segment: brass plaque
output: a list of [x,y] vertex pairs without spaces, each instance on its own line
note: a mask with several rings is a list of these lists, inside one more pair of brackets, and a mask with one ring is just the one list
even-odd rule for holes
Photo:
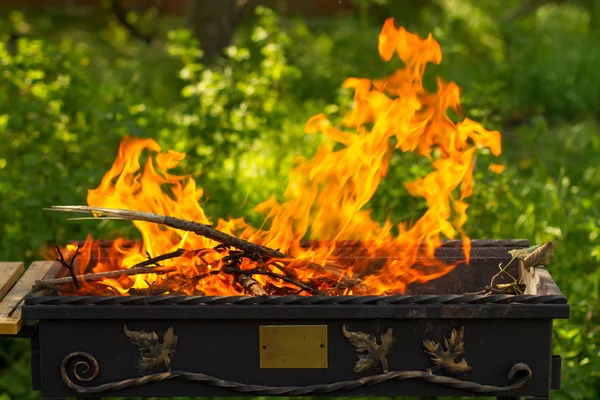
[[327,325],[268,325],[266,326],[259,326],[259,336],[260,368],[270,369],[305,368],[317,369],[320,368],[328,368],[328,356]]

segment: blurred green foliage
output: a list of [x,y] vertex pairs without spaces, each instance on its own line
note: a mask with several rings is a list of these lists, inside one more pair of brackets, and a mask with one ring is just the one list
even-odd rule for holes
[[[575,1],[546,5],[518,18],[505,18],[523,2],[436,0],[417,6],[412,2],[358,0],[359,13],[351,17],[308,20],[284,18],[265,8],[257,8],[256,17],[241,26],[223,61],[209,67],[200,63],[201,47],[179,20],[155,22],[153,13],[131,15],[140,22],[160,24],[162,36],[150,46],[130,38],[125,30],[109,18],[99,16],[75,18],[59,14],[28,15],[8,10],[0,24],[0,260],[35,260],[47,246],[83,237],[90,231],[96,236],[137,235],[127,223],[74,223],[41,210],[56,204],[84,204],[87,190],[96,186],[113,161],[121,138],[127,133],[156,139],[162,147],[187,153],[182,169],[193,176],[205,190],[207,214],[212,217],[243,216],[252,221],[261,220],[250,210],[271,194],[281,195],[295,156],[310,156],[322,138],[302,133],[307,118],[321,111],[337,117],[351,106],[351,94],[339,88],[346,77],[379,77],[399,66],[382,62],[377,55],[377,36],[384,17],[392,16],[408,29],[426,36],[430,31],[443,47],[444,61],[428,71],[429,82],[437,74],[462,86],[465,115],[503,133],[503,155],[498,160],[483,152],[478,155],[475,192],[470,202],[468,232],[473,237],[526,238],[536,243],[558,238],[557,260],[550,270],[573,307],[571,320],[555,322],[555,352],[564,358],[563,389],[553,395],[559,399],[600,399],[600,268],[600,224],[598,204],[600,197],[600,51],[596,1]],[[397,221],[419,217],[425,204],[409,196],[402,184],[427,170],[424,160],[405,154],[394,155],[388,175],[370,205],[376,218]],[[19,340],[1,342],[0,400],[22,400],[39,398],[30,391],[27,341]],[[500,176],[487,171],[490,163],[505,163],[508,167]]]

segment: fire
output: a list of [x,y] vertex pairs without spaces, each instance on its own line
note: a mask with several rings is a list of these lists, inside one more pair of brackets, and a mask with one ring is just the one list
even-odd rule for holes
[[[242,219],[218,220],[215,229],[280,251],[300,260],[307,260],[323,266],[333,266],[347,276],[360,277],[371,294],[403,293],[408,284],[436,279],[455,268],[435,259],[434,252],[441,244],[442,238],[463,238],[465,259],[469,261],[470,241],[463,229],[467,216],[467,198],[472,195],[474,150],[486,147],[496,156],[502,152],[500,132],[485,130],[479,123],[466,119],[455,124],[448,115],[449,110],[460,112],[460,89],[455,83],[438,80],[437,92],[429,92],[424,88],[422,78],[428,63],[439,64],[443,58],[440,46],[430,35],[424,39],[401,28],[395,28],[393,19],[387,19],[379,36],[379,54],[384,61],[390,61],[395,53],[405,65],[387,78],[376,80],[349,78],[342,85],[354,90],[354,107],[337,127],[322,114],[311,117],[304,128],[307,134],[324,134],[327,140],[310,160],[300,160],[291,172],[283,203],[271,197],[254,208],[265,217],[260,229],[252,227]],[[104,280],[100,283],[118,294],[129,295],[132,289],[144,289],[151,285],[170,284],[168,292],[201,293],[208,295],[242,295],[246,290],[229,274],[210,274],[221,268],[223,253],[212,250],[218,243],[197,235],[151,223],[135,221],[135,225],[142,235],[142,243],[132,244],[122,238],[106,250],[90,237],[80,250],[77,273],[94,273],[128,268],[151,257],[185,248],[184,256],[160,263],[166,273],[127,276]],[[166,215],[213,225],[199,204],[204,192],[192,178],[170,173],[186,155],[173,151],[164,152],[154,140],[126,137],[121,143],[117,158],[98,188],[89,191],[87,201],[90,206],[136,210]],[[405,185],[409,193],[426,201],[428,209],[414,224],[402,223],[397,225],[398,234],[393,234],[393,223],[389,220],[382,224],[372,220],[366,206],[387,173],[390,158],[396,148],[402,152],[415,152],[431,160],[433,170],[423,178]],[[302,281],[320,282],[325,289],[331,282],[319,281],[319,273],[299,260],[290,265]],[[261,286],[292,290],[293,285],[265,275],[252,276]],[[348,241],[360,241],[363,245],[351,250],[354,257],[347,261]],[[244,259],[241,269],[254,269],[252,260]],[[149,155],[145,164],[139,164],[143,153]],[[352,294],[354,289],[346,288],[342,294]],[[273,272],[278,272],[276,266],[267,265]],[[92,290],[89,283],[82,290]]]

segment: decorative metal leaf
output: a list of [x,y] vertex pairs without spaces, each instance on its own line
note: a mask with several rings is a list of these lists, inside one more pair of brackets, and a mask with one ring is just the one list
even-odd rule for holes
[[380,336],[381,341],[380,352],[384,354],[388,354],[392,349],[394,344],[393,330],[390,328],[385,333]]
[[358,360],[354,368],[353,369],[354,372],[359,373],[363,373],[373,368],[375,368],[375,360],[372,358],[367,354],[362,354],[364,355],[359,355]]
[[158,335],[154,332],[149,333],[142,331],[132,331],[127,328],[127,325],[124,326],[124,331],[130,340],[130,342],[136,344],[140,351],[150,350],[159,343],[159,339]]
[[125,324],[124,330],[130,341],[138,346],[139,353],[138,368],[141,372],[148,372],[160,367],[164,364],[169,371],[171,370],[171,354],[174,353],[178,340],[173,327],[169,327],[163,336],[162,344],[158,336],[155,332],[133,331],[129,330]]
[[344,335],[355,348],[357,353],[367,353],[365,354],[359,354],[357,363],[354,368],[354,372],[361,373],[368,371],[370,369],[375,368],[381,364],[384,372],[388,372],[388,364],[386,356],[391,352],[394,344],[393,330],[390,328],[385,333],[380,336],[381,344],[377,343],[375,336],[359,332],[352,332],[348,331],[346,325],[343,325],[342,330]]
[[449,339],[445,339],[445,345],[448,350],[449,355],[453,356],[455,359],[464,355],[464,327],[460,327],[462,328],[458,331],[453,329],[451,335]]
[[[453,374],[463,372],[467,372],[472,369],[463,357],[465,352],[464,347],[464,326],[457,332],[454,328],[451,333],[450,338],[444,339],[445,350],[441,347],[440,343],[429,340],[423,340],[424,351],[430,358],[433,364],[443,369],[449,374]],[[463,358],[460,361],[456,361],[461,358]]]
[[382,366],[384,372],[388,372],[389,368],[387,360],[386,355],[390,353],[393,347],[395,341],[393,336],[393,332],[390,327],[386,332],[380,336],[381,341],[381,345],[380,345],[378,350],[379,360]]
[[373,343],[375,343],[375,338],[373,335],[367,334],[360,332],[351,332],[347,330],[346,325],[343,325],[342,330],[344,335],[356,349],[357,352],[368,351]]
[[434,342],[427,339],[423,341],[424,348],[425,348],[424,352],[429,356],[430,356],[431,360],[434,364],[435,365],[439,365],[441,362],[441,358],[439,357],[440,351],[439,346],[440,348],[440,346],[439,342]]

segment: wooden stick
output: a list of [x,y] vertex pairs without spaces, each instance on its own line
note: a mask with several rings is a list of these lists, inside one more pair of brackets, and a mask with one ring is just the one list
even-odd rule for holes
[[[68,284],[75,281],[84,282],[94,282],[109,278],[118,278],[124,276],[128,276],[151,273],[158,274],[164,274],[169,272],[176,271],[176,267],[148,267],[148,265],[154,264],[160,261],[181,256],[185,251],[180,248],[179,250],[152,258],[139,263],[130,268],[93,274],[76,275],[74,280],[70,277],[40,280],[36,281],[32,290],[49,289],[61,291],[59,286]],[[191,278],[197,281],[205,277],[221,272],[234,274],[236,281],[252,294],[256,296],[269,295],[251,276],[253,271],[248,271],[248,275],[242,271],[229,268],[229,270],[216,270]],[[156,288],[151,287],[142,290],[153,294],[159,294],[169,290],[171,282],[165,282],[162,284],[158,284]],[[306,286],[301,282],[297,282],[283,275],[277,278],[287,280],[306,290]],[[312,292],[312,288],[308,287],[309,291]],[[200,254],[203,251],[195,251]],[[261,274],[269,275],[265,272]],[[277,275],[272,272],[271,275]]]
[[[360,278],[356,278],[348,277],[344,272],[343,268],[336,265],[321,265],[313,263],[311,270],[317,273],[332,276],[331,280],[335,280],[344,287],[350,288],[355,292],[363,294],[367,294],[369,292],[369,288],[364,284]],[[274,265],[275,267],[279,267],[278,263],[284,264],[288,264],[296,260],[279,260],[275,262],[267,265]]]
[[[81,282],[96,282],[101,280],[118,278],[124,276],[129,276],[141,274],[163,274],[175,270],[175,267],[162,268],[156,267],[134,267],[136,266],[126,269],[105,272],[92,274],[76,275],[77,279]],[[65,285],[73,282],[71,277],[66,277],[64,278],[60,278],[36,281],[34,288],[36,290],[43,288],[51,288],[54,286]]]
[[239,283],[254,296],[268,296],[268,294],[254,279],[247,275],[243,275],[239,274],[241,275],[237,275],[236,280]]
[[[266,258],[293,261],[301,263],[303,267],[306,267],[316,272],[333,272],[331,269],[307,260],[299,260],[273,249],[235,237],[214,229],[212,226],[182,219],[151,213],[119,209],[83,206],[53,206],[46,210],[88,214],[105,215],[102,219],[111,219],[150,222],[163,225],[182,230],[192,232],[228,246],[237,248],[251,254],[258,254]],[[342,283],[352,286],[356,286],[355,280],[346,278],[341,274],[338,273],[336,277],[344,282]],[[283,272],[290,277],[296,278],[296,274],[291,270],[286,268]],[[72,218],[75,219],[98,219],[95,217],[87,218]]]
[[[155,257],[149,259],[134,265],[130,268],[104,272],[100,273],[79,275],[75,276],[75,279],[80,282],[91,282],[100,281],[104,279],[118,278],[124,276],[153,273],[154,274],[163,274],[175,270],[175,267],[156,267],[158,266],[148,267],[155,263],[180,256],[186,252],[182,249],[178,249],[178,250]],[[74,278],[70,277],[65,277],[63,278],[59,278],[35,281],[34,290],[37,290],[43,288],[52,288],[56,286],[72,283]]]
[[48,282],[48,280],[36,280],[36,281],[32,289],[32,293],[35,291],[39,290],[48,289],[52,291],[54,291],[62,293],[76,293],[77,291],[76,289],[72,288],[64,288],[59,284],[53,284]]
[[96,207],[80,206],[52,206],[49,210],[78,213],[95,214],[101,214],[106,215],[105,219],[115,219],[135,221],[142,221],[155,223],[186,231],[192,232],[228,246],[235,247],[249,253],[255,253],[270,258],[291,258],[288,255],[261,245],[255,244],[214,229],[212,226],[182,219],[151,213],[127,210]]
[[76,278],[74,270],[74,264],[75,260],[79,254],[81,247],[82,246],[78,245],[75,252],[71,257],[70,261],[67,263],[61,251],[59,246],[55,247],[57,253],[59,257],[55,258],[63,267],[67,269],[73,280],[73,284],[74,284],[76,289],[79,289],[79,284]]

